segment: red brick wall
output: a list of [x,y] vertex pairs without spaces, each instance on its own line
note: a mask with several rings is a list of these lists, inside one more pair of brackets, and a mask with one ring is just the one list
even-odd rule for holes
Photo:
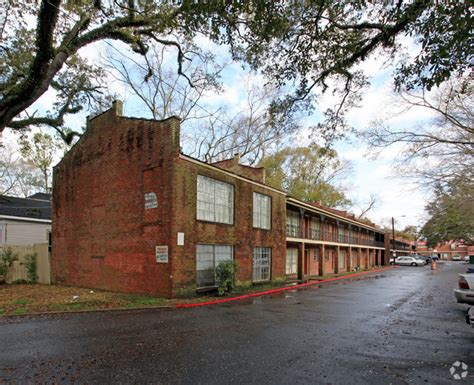
[[[87,131],[66,157],[54,168],[52,276],[55,283],[127,292],[137,292],[167,295],[171,294],[170,269],[172,264],[157,264],[155,258],[155,245],[169,244],[171,225],[170,209],[172,204],[172,174],[179,147],[179,122],[175,117],[162,122],[124,118],[116,115],[113,109],[89,121]],[[159,208],[144,211],[144,193],[148,191],[154,183]],[[170,253],[174,250],[171,242]]]
[[[238,280],[252,280],[252,264],[253,248],[257,246],[272,248],[272,279],[285,276],[286,250],[285,228],[286,224],[286,196],[270,189],[236,178],[213,167],[191,161],[187,159],[180,159],[177,163],[174,183],[176,187],[174,195],[173,216],[175,220],[173,224],[173,241],[176,245],[177,232],[184,232],[184,246],[176,246],[173,269],[174,289],[195,285],[196,279],[196,243],[213,244],[225,244],[234,246],[234,257],[239,265]],[[196,220],[196,185],[198,174],[234,185],[234,225],[210,223]],[[272,207],[271,230],[253,229],[253,191],[264,194],[272,197]]]
[[[235,177],[213,167],[179,157],[179,122],[175,117],[161,122],[121,117],[116,105],[112,109],[89,121],[87,132],[54,170],[52,275],[55,283],[125,292],[137,292],[173,296],[182,288],[194,288],[196,280],[196,243],[233,244],[235,259],[240,263],[239,280],[252,280],[252,258],[254,246],[272,247],[272,278],[281,277],[285,275],[285,224],[286,206],[285,195]],[[199,174],[234,184],[235,225],[216,224],[196,221],[196,182]],[[272,196],[272,230],[252,229],[252,208],[254,191]],[[159,245],[168,245],[169,263],[156,263],[155,247]],[[144,209],[144,193],[156,193],[158,208]],[[184,246],[177,246],[177,232],[184,232]]]

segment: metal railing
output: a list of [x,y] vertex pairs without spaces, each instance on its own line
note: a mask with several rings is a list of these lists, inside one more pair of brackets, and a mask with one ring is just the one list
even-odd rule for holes
[[342,234],[337,231],[332,231],[325,229],[309,227],[303,230],[300,226],[292,224],[286,224],[286,234],[288,237],[309,239],[312,240],[318,240],[337,243],[380,247],[384,247],[384,243],[380,241],[376,241],[375,239],[370,239],[364,238],[357,233],[353,234]]

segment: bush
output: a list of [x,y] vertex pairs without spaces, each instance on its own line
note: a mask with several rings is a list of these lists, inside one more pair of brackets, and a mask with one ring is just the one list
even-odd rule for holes
[[32,254],[27,254],[25,257],[26,262],[23,263],[26,267],[27,271],[28,281],[32,283],[36,283],[38,279],[37,270],[37,254],[36,252]]
[[[13,251],[9,246],[8,248],[0,250],[0,277],[3,277],[3,282],[4,281],[5,281],[14,262],[18,260],[18,255],[15,253]],[[0,282],[1,280],[2,278],[0,278]]]
[[237,262],[233,261],[227,261],[219,263],[215,270],[216,281],[218,286],[218,295],[222,296],[222,295],[232,292],[235,288],[235,275],[237,271],[238,267]]

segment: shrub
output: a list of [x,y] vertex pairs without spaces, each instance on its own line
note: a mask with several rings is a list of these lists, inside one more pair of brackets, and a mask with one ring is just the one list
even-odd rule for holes
[[217,266],[215,270],[216,281],[218,286],[218,295],[222,296],[227,293],[229,293],[233,291],[235,287],[235,275],[237,271],[238,267],[237,262],[233,261],[224,261]]
[[32,283],[36,283],[38,279],[37,270],[37,254],[36,252],[32,254],[27,254],[25,257],[26,262],[24,262],[25,267],[26,265],[28,281]]
[[9,246],[8,248],[0,250],[0,276],[3,277],[3,281],[5,281],[14,262],[18,260],[18,254],[14,253],[12,249]]

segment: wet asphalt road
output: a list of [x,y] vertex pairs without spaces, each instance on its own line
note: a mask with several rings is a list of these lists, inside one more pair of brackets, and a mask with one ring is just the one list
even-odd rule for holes
[[[474,383],[474,331],[464,321],[464,309],[468,306],[455,303],[452,290],[457,281],[457,273],[466,270],[466,264],[451,262],[442,266],[433,274],[428,266],[421,268],[402,267],[357,279],[341,281],[307,289],[246,301],[198,308],[74,314],[7,319],[0,320],[0,383],[121,383],[188,384],[241,383],[274,384],[312,383],[319,384],[437,384]],[[448,370],[457,359],[469,365],[470,371],[465,381],[455,381]]]

